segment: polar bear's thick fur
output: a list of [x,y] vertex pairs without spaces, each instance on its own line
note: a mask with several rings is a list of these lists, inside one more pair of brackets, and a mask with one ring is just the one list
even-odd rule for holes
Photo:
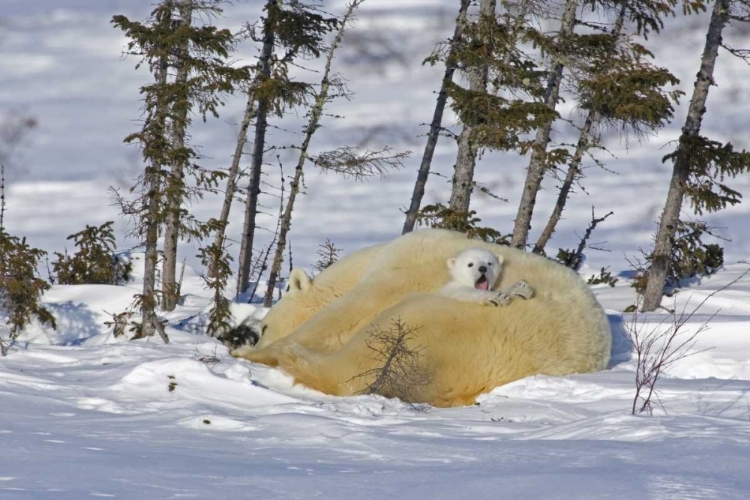
[[[397,319],[413,330],[410,345],[422,347],[420,365],[431,381],[408,396],[411,401],[443,406],[471,404],[476,396],[497,386],[534,374],[562,375],[605,369],[609,359],[611,338],[606,315],[585,283],[571,270],[545,258],[510,248],[468,239],[462,234],[444,230],[430,229],[407,234],[389,243],[336,263],[310,283],[293,288],[269,313],[261,324],[264,337],[256,348],[240,348],[234,355],[280,368],[292,375],[297,382],[329,394],[350,395],[360,393],[367,385],[365,378],[356,376],[378,366],[366,341],[376,328],[388,330]],[[451,279],[445,261],[470,247],[483,248],[503,258],[503,271],[496,287],[505,288],[523,279],[536,291],[534,300],[516,300],[506,307],[498,308],[453,300],[437,292]],[[348,292],[336,291],[336,279],[356,275],[362,276],[352,285],[347,281]],[[327,274],[326,285],[319,291],[316,282]]]
[[290,273],[289,288],[282,298],[266,315],[260,325],[260,339],[256,346],[257,350],[288,335],[330,303],[349,292],[369,269],[374,259],[385,245],[377,245],[362,249],[345,257],[323,271],[312,280],[301,269],[295,269]]

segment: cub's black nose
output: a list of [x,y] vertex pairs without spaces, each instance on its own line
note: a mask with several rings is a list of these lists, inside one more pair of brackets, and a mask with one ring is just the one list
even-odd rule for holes
[[487,267],[485,266],[481,266],[478,268],[480,272],[485,273],[487,272]]

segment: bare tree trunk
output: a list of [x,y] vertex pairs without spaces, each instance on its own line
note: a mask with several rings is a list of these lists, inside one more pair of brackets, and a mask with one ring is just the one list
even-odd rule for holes
[[556,226],[560,219],[573,184],[578,177],[580,170],[580,166],[584,153],[588,150],[590,142],[590,132],[592,127],[596,120],[593,116],[595,114],[592,110],[586,118],[575,152],[572,158],[565,178],[561,186],[555,206],[546,226],[540,235],[532,251],[538,254],[544,254],[545,247],[555,230]]
[[699,71],[696,78],[685,124],[683,128],[673,166],[673,172],[665,205],[656,235],[650,270],[641,311],[652,311],[660,306],[670,262],[673,240],[679,217],[686,186],[690,173],[690,153],[687,142],[699,134],[703,117],[706,111],[706,102],[710,86],[713,82],[713,74],[719,48],[722,41],[722,32],[729,19],[729,9],[731,0],[717,0],[713,8]]
[[[478,145],[475,140],[475,123],[465,123],[458,140],[458,150],[452,185],[452,191],[448,207],[457,212],[468,212],[473,188],[473,181]],[[488,80],[488,70],[486,66],[482,68],[475,68],[468,72],[469,90],[476,92],[486,92]],[[480,0],[480,18],[490,17],[494,18],[496,14],[496,0]]]
[[[155,325],[158,321],[156,314],[156,294],[155,290],[156,274],[156,268],[158,257],[158,231],[161,193],[160,170],[162,166],[158,164],[152,164],[147,166],[144,178],[146,213],[143,221],[145,236],[144,277],[142,293],[140,299],[140,304],[142,319],[141,337],[147,337],[152,336],[155,330]],[[157,77],[160,87],[166,85],[168,64],[164,56],[160,62],[159,72]],[[165,104],[161,102],[155,118],[159,123],[161,131],[165,134],[166,120],[166,113]],[[162,337],[167,344],[168,338]]]
[[0,231],[4,230],[4,215],[6,206],[5,195],[5,167],[4,163],[0,163]]
[[[235,150],[228,173],[223,204],[219,218],[219,225],[215,235],[214,244],[216,248],[224,248],[226,235],[226,228],[239,177],[239,169],[244,147],[247,142],[247,133],[251,122],[255,116],[255,103],[254,96],[251,89],[248,91],[246,107],[239,131]],[[217,262],[213,261],[208,270],[208,276],[212,277],[216,276]]]
[[[177,251],[180,229],[180,213],[183,200],[184,186],[184,162],[177,158],[171,166],[171,170],[166,190],[168,203],[164,237],[165,237],[162,267],[162,308],[165,312],[174,310],[178,297],[176,278],[177,258]],[[175,105],[174,111],[175,115],[172,119],[172,136],[173,148],[181,157],[184,152],[187,122],[189,107],[189,97],[185,92]],[[175,82],[177,86],[185,87],[188,77],[188,65],[186,61],[189,56],[189,43],[186,39],[178,50],[177,71]],[[193,5],[193,0],[183,0],[179,3],[180,25],[189,27],[192,23]]]
[[406,219],[403,227],[402,234],[413,231],[421,204],[430,170],[431,164],[441,128],[443,114],[447,99],[447,86],[452,80],[456,68],[453,61],[455,57],[455,45],[460,38],[462,29],[466,21],[466,14],[471,0],[461,0],[460,8],[451,42],[451,48],[446,61],[446,67],[433,116],[427,141],[413,191],[410,206],[406,213]]
[[[263,98],[258,101],[251,168],[247,190],[247,197],[239,261],[239,269],[237,287],[238,296],[248,290],[256,221],[258,210],[258,200],[260,192],[260,181],[262,170],[269,103],[267,98]],[[261,82],[270,78],[271,70],[271,59],[273,52],[275,40],[274,28],[272,24],[272,11],[277,5],[280,0],[268,0],[267,5],[267,16],[264,22],[264,30],[263,45],[259,62],[259,75]]]
[[[592,109],[587,114],[574,154],[572,158],[564,181],[561,186],[555,206],[548,222],[538,239],[533,249],[533,253],[543,254],[547,243],[553,234],[560,219],[573,184],[580,174],[580,167],[584,154],[590,148],[591,132],[594,125],[598,123],[599,117],[596,110]],[[629,1],[624,0],[614,26],[611,33],[613,40],[613,46],[612,50],[616,50],[616,44],[620,38]]]
[[310,113],[309,121],[305,129],[305,133],[293,179],[290,186],[290,192],[280,225],[278,242],[276,246],[274,257],[264,298],[264,307],[270,307],[273,299],[273,293],[283,261],[283,254],[286,246],[287,236],[290,229],[293,209],[303,172],[304,164],[307,158],[308,149],[313,135],[317,131],[324,106],[327,101],[330,87],[329,77],[334,54],[342,39],[348,23],[354,11],[364,0],[352,0],[344,17],[339,25],[338,31],[334,41],[328,50],[324,72],[321,82],[321,87]]
[[[516,218],[511,242],[511,246],[521,249],[525,249],[530,229],[535,202],[543,177],[546,164],[546,150],[550,140],[551,131],[554,118],[550,118],[547,122],[541,125],[537,130],[533,145],[525,183]],[[545,96],[545,103],[548,109],[554,111],[558,101],[564,66],[562,62],[558,60],[554,65],[548,80]],[[578,0],[566,0],[564,11],[561,22],[560,35],[564,39],[572,33],[575,25]]]

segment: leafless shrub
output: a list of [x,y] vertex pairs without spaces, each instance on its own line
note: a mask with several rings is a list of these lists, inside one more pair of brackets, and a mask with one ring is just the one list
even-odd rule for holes
[[377,325],[369,333],[369,337],[366,343],[371,352],[371,359],[376,361],[377,366],[360,374],[356,377],[371,381],[361,394],[376,394],[388,397],[396,397],[408,403],[414,403],[419,389],[430,383],[431,377],[424,367],[421,362],[423,346],[410,347],[408,342],[413,339],[414,332],[418,331],[419,327],[411,328],[399,318],[392,321],[392,327],[385,331]]
[[690,300],[686,301],[681,311],[677,313],[676,308],[658,324],[648,329],[639,314],[640,304],[634,309],[631,323],[625,326],[636,356],[635,393],[631,410],[632,414],[647,412],[652,414],[654,401],[659,401],[658,392],[656,387],[662,375],[677,362],[687,357],[704,352],[709,349],[694,351],[698,335],[709,329],[709,324],[719,311],[712,314],[694,330],[687,329],[686,325],[710,298],[738,282],[750,272],[750,268],[732,281],[709,294],[694,307],[688,310]]
[[214,346],[213,350],[210,354],[206,354],[202,353],[196,349],[196,355],[195,359],[203,363],[209,367],[209,368],[213,369],[215,365],[221,362],[221,359],[217,355],[217,348],[218,347]]

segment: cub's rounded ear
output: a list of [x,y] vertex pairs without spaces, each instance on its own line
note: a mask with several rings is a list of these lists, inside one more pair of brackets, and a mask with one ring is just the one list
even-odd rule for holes
[[504,260],[504,256],[499,254],[496,254],[497,259],[499,264],[503,264]]
[[304,270],[296,268],[291,271],[289,279],[289,291],[292,292],[300,291],[304,291],[308,289],[312,286],[312,281],[310,277],[306,274]]
[[452,269],[455,266],[456,260],[455,258],[450,258],[446,260],[446,262],[448,269]]

